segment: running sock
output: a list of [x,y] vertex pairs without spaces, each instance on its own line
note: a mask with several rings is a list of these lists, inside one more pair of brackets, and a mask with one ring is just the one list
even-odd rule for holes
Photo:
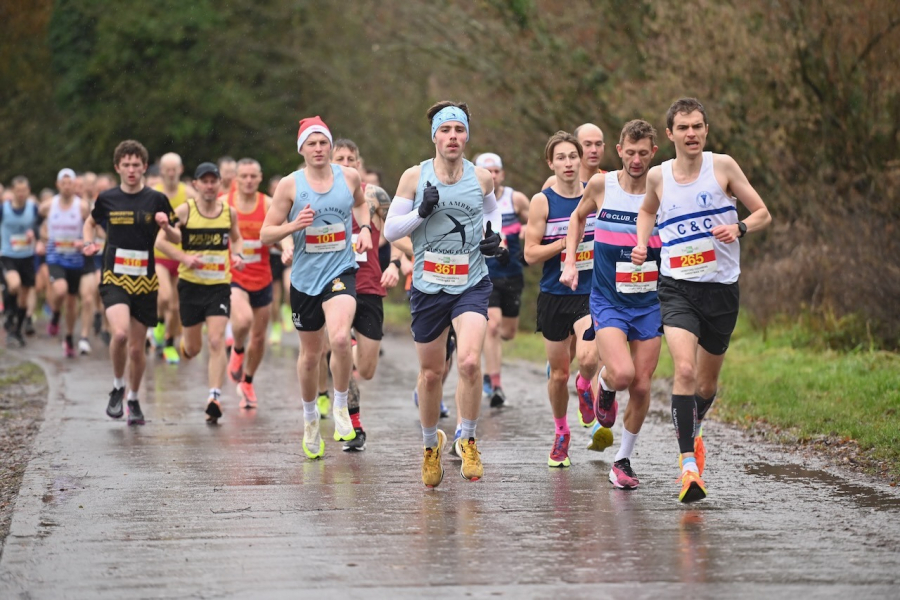
[[134,400],[138,400],[138,392],[133,390],[129,390],[127,394],[127,400],[130,401]]
[[239,355],[243,354],[245,350],[244,348],[239,348],[235,345],[234,347],[233,345],[232,351]]
[[612,391],[616,391],[611,389],[610,389],[605,382],[604,378],[605,370],[606,372],[606,367],[604,366],[601,370],[599,375],[599,379],[600,385],[603,390],[608,392]]
[[491,386],[491,379],[490,375],[484,373],[483,378],[483,384],[489,386]]
[[436,425],[432,427],[422,427],[424,447],[427,448],[435,449],[437,445],[438,441],[437,431],[438,427]]
[[221,395],[221,389],[217,388],[210,388],[209,392],[210,398],[212,398],[218,401]]
[[60,311],[53,311],[51,319],[51,323],[55,326],[59,324],[61,313]]
[[71,347],[75,347],[74,346],[73,336],[70,334],[65,336],[65,340],[67,344]]
[[697,414],[698,422],[702,422],[711,407],[716,396],[716,391],[708,398],[704,398],[698,394],[695,393],[694,397],[697,405]]
[[554,418],[555,427],[557,435],[565,435],[570,434],[570,429],[568,423],[567,417],[565,416],[561,418]]
[[477,419],[471,420],[466,419],[462,417],[461,424],[461,436],[463,439],[476,438],[476,433]]
[[639,433],[632,433],[623,427],[622,441],[619,449],[614,459],[614,462],[626,458],[630,459],[638,434]]
[[671,398],[671,408],[672,416],[679,447],[680,453],[692,453],[694,450],[694,437],[697,424],[697,409],[695,400],[693,395],[679,395],[673,394]]
[[334,392],[334,408],[339,409],[346,408],[348,405],[348,398],[349,390],[347,390],[340,392],[335,389]]
[[699,474],[699,470],[696,461],[694,457],[682,457],[682,473],[688,471],[692,471]]
[[315,420],[319,418],[317,407],[317,403],[315,399],[308,402],[304,400],[302,401],[304,414],[304,418],[305,422],[310,422]]
[[164,316],[158,316],[157,321],[157,325],[164,325],[165,321],[165,320]]
[[125,377],[119,378],[114,377],[114,381],[113,384],[115,389],[119,389],[124,388],[126,384],[125,381]]
[[500,372],[496,374],[492,374],[489,376],[490,382],[492,388],[501,388],[501,377]]
[[355,429],[362,429],[359,412],[359,407],[349,408],[349,413],[350,419],[352,424]]
[[323,396],[328,397],[328,393],[327,390],[325,391],[319,391],[317,395],[317,397],[319,397]]
[[22,307],[16,309],[16,320],[15,329],[16,333],[21,334],[22,328],[26,317],[26,313],[27,309]]
[[165,345],[168,347],[173,347],[174,345],[174,337],[167,337],[165,341]]
[[252,384],[253,382],[253,375],[247,374],[245,372],[244,377],[244,381],[249,384]]

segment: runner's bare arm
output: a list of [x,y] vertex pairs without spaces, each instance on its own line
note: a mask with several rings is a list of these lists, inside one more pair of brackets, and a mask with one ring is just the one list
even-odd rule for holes
[[529,264],[542,263],[559,254],[565,248],[565,239],[560,239],[546,245],[540,245],[545,231],[549,210],[548,200],[543,193],[538,193],[532,199],[529,212],[529,219],[525,228],[524,251],[525,260]]
[[384,235],[391,242],[395,242],[400,239],[409,236],[424,220],[417,212],[413,210],[420,171],[420,167],[417,165],[406,170],[400,180],[395,197],[390,206],[384,226]]
[[528,198],[524,193],[516,191],[514,192],[512,197],[514,210],[521,224],[527,223],[530,203]]
[[362,189],[361,180],[358,170],[341,166],[354,197],[353,216],[360,228],[356,243],[356,252],[360,253],[364,253],[372,248],[371,227],[371,215],[368,202]]
[[232,223],[229,240],[231,251],[232,267],[239,271],[243,270],[244,266],[243,247],[243,240],[241,236],[238,221],[238,217],[235,208],[229,206],[231,222]]
[[556,175],[551,175],[544,183],[542,187],[541,188],[542,190],[551,187],[557,183],[557,180]]
[[577,254],[577,248],[583,238],[588,216],[592,213],[597,211],[598,206],[602,205],[602,199],[605,192],[605,177],[599,174],[593,176],[586,187],[583,195],[578,205],[570,217],[566,241],[566,258],[563,271],[560,277],[560,282],[574,290],[577,288],[579,278],[576,266]]
[[[747,233],[763,230],[771,223],[772,218],[764,202],[749,181],[736,161],[729,155],[714,154],[714,169],[725,174],[727,178],[727,184],[726,191],[738,199],[750,212],[750,216],[743,220],[747,228]],[[729,244],[739,237],[738,224],[733,225],[721,225],[713,228],[712,233],[718,240]]]
[[632,250],[632,263],[636,265],[642,265],[647,257],[647,245],[655,223],[657,213],[659,209],[662,184],[662,173],[660,165],[650,169],[647,178],[647,190],[637,218],[637,244]]
[[85,256],[93,256],[98,250],[98,246],[94,243],[96,228],[97,230],[96,223],[92,216],[88,214],[84,221],[82,233],[83,241],[84,245],[82,251]]
[[391,200],[388,194],[380,187],[376,185],[370,184],[365,187],[365,195],[369,208],[372,224],[380,229],[383,229],[383,224],[388,212],[390,206]]
[[270,245],[279,242],[289,235],[299,231],[311,224],[314,213],[308,205],[299,211],[293,222],[287,222],[288,215],[293,205],[295,192],[295,182],[293,177],[283,177],[278,184],[270,206],[260,231],[260,239],[263,244]]
[[[414,253],[411,238],[407,237],[404,237],[392,242],[392,247],[397,249],[403,254],[409,257],[413,256]],[[393,250],[392,252],[392,259],[393,257]]]
[[[161,228],[157,235],[155,244],[155,248],[170,258],[191,266],[186,260],[190,255],[177,247],[171,242],[167,238],[166,232]],[[189,209],[188,204],[184,203],[176,208],[174,212],[179,224],[184,224],[187,220]],[[180,226],[175,226],[178,228],[179,242],[181,237]]]

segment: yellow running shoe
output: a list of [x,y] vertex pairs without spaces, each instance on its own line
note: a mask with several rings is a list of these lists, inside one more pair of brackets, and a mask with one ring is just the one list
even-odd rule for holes
[[317,398],[317,408],[322,418],[327,418],[327,416],[331,411],[331,401],[326,390],[326,392],[321,392]]
[[156,348],[162,348],[165,343],[165,337],[166,329],[164,323],[157,323],[157,325],[153,327],[152,331],[153,333],[153,342]]
[[614,438],[612,430],[601,426],[597,421],[592,428],[591,440],[587,446],[587,449],[594,451],[601,452],[613,444]]
[[292,316],[291,309],[287,304],[282,304],[281,309],[281,322],[282,328],[284,332],[290,332],[293,328],[293,321]]
[[176,365],[180,363],[180,355],[177,349],[173,346],[166,346],[163,351],[163,355],[167,364]]
[[468,441],[458,440],[458,450],[462,459],[460,471],[462,477],[471,481],[476,481],[482,478],[484,473],[483,465],[480,458],[480,452],[478,451],[475,438],[469,438]]
[[447,436],[440,428],[437,432],[438,442],[435,448],[425,448],[422,467],[422,479],[425,486],[429,488],[437,487],[441,483],[443,476],[443,468],[441,463],[442,449],[446,442]]
[[282,341],[282,328],[276,323],[272,324],[269,336],[268,341],[270,345],[280,345]]
[[319,420],[318,416],[316,419],[305,423],[303,442],[303,449],[308,458],[313,460],[324,456],[325,444],[320,434]]
[[680,502],[687,503],[692,503],[704,499],[707,495],[707,491],[704,483],[699,474],[691,470],[684,470],[679,480],[682,487],[678,498]]

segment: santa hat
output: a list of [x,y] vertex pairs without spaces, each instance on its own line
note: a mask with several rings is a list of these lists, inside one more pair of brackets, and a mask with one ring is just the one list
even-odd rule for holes
[[317,116],[300,120],[300,125],[298,133],[297,146],[298,152],[309,136],[314,133],[320,133],[326,136],[330,143],[334,142],[330,131],[322,119],[317,114]]

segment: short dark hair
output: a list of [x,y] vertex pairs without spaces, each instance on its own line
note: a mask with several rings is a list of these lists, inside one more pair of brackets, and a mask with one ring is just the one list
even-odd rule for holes
[[230,156],[226,155],[221,157],[217,160],[217,167],[221,168],[224,163],[236,163],[235,159]]
[[238,166],[245,165],[254,165],[258,167],[262,174],[262,168],[260,162],[255,159],[247,157],[240,159],[237,163]]
[[646,121],[639,119],[635,119],[626,123],[621,132],[619,141],[619,145],[622,145],[626,138],[634,142],[649,138],[651,142],[651,147],[656,145],[656,139],[657,133],[654,127]]
[[426,113],[427,118],[430,123],[438,112],[448,107],[456,107],[463,111],[470,123],[471,123],[471,115],[467,104],[463,102],[459,103],[447,100],[440,101],[431,106]]
[[698,110],[703,115],[704,124],[708,125],[707,115],[704,106],[695,98],[681,98],[673,103],[667,111],[666,119],[667,129],[671,131],[674,125],[674,117],[678,114],[689,114]]
[[126,140],[119,143],[114,150],[114,165],[118,165],[123,157],[134,156],[140,158],[145,167],[149,161],[149,154],[146,148],[139,142],[135,140]]
[[561,143],[567,142],[573,144],[576,148],[580,159],[583,157],[583,147],[573,134],[560,130],[550,137],[545,147],[545,157],[548,162],[552,162],[552,158],[555,147]]
[[359,149],[356,143],[349,139],[344,138],[340,138],[334,141],[333,147],[333,151],[343,148],[349,149],[359,160],[360,154]]
[[11,181],[10,187],[23,183],[30,186],[30,182],[29,182],[28,178],[23,175],[19,175],[14,177]]

